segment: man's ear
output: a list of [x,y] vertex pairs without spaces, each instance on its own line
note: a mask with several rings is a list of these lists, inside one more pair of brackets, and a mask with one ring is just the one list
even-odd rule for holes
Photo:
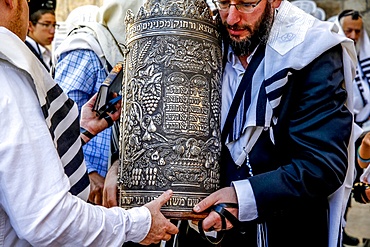
[[5,5],[11,9],[13,9],[15,5],[14,2],[14,0],[4,0],[5,4]]
[[28,32],[33,32],[35,27],[33,23],[30,21],[29,20],[28,28]]
[[274,8],[278,8],[280,5],[282,1],[283,0],[267,0],[272,4],[270,5]]

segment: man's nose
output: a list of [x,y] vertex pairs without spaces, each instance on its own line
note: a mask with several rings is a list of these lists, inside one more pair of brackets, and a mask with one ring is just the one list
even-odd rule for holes
[[355,30],[352,31],[347,34],[348,35],[346,36],[354,41],[356,41],[357,37],[357,35],[355,31]]
[[227,23],[232,26],[233,25],[239,22],[241,18],[241,12],[238,11],[235,5],[230,5],[227,18]]

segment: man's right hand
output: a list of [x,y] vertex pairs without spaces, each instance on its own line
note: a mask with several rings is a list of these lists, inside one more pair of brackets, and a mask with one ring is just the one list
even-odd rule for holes
[[[109,127],[109,123],[103,118],[99,118],[96,113],[92,110],[97,97],[97,93],[96,93],[82,106],[81,111],[80,126],[86,130],[88,130],[91,134],[96,135],[102,131]],[[113,122],[119,119],[121,111],[120,112],[122,102],[120,101],[115,105],[116,109],[117,110],[113,113],[108,113],[112,121]]]
[[148,245],[152,243],[158,243],[162,240],[169,241],[172,235],[178,233],[178,228],[173,224],[160,212],[160,208],[169,200],[173,193],[172,190],[168,190],[156,199],[144,205],[146,207],[150,210],[152,220],[150,229],[146,237],[139,243],[144,245]]
[[102,205],[109,208],[113,207],[118,205],[117,198],[117,193],[118,189],[117,188],[118,172],[119,164],[120,164],[119,160],[116,160],[109,169],[105,179],[104,189],[103,190],[103,201]]

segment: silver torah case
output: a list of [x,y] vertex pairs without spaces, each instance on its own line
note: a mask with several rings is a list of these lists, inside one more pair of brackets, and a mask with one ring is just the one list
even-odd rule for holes
[[171,199],[160,210],[167,218],[178,219],[197,219],[204,218],[206,214],[196,214],[192,212],[193,206],[219,188],[219,179],[221,142],[220,127],[222,55],[220,36],[208,6],[203,0],[151,0],[145,2],[136,15],[129,10],[126,17],[126,44],[125,75],[123,81],[123,101],[120,131],[120,164],[118,177],[119,205],[124,208],[130,208],[148,203],[168,189],[172,189],[174,193]]

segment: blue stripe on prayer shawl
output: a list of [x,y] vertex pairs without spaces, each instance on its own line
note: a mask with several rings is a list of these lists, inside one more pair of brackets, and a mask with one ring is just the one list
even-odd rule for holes
[[361,83],[366,83],[366,82],[370,84],[370,58],[367,58],[360,61],[359,59],[359,66],[357,66],[356,73],[354,80],[357,86],[361,96],[362,104],[365,107],[368,103],[368,99],[365,97],[364,92],[363,84]]
[[363,65],[361,64],[366,64],[366,62],[369,66],[370,64],[370,57],[362,60],[359,60],[360,64]]
[[[250,93],[246,93],[244,94],[243,103],[244,105],[242,111],[239,112],[245,113],[243,114],[242,115],[242,122],[239,122],[243,124],[240,126],[243,126],[246,121],[247,114],[245,114],[247,112],[251,104],[252,97]],[[252,88],[252,83],[250,83],[247,88],[246,91],[247,92],[251,92]],[[239,137],[241,133],[236,137],[235,135],[235,139]]]
[[[280,103],[284,90],[286,84],[288,80],[288,76],[291,69],[286,69],[277,73],[273,76],[267,80],[262,82],[260,87],[258,91],[258,96],[255,105],[256,106],[251,106],[252,102],[251,93],[252,89],[252,85],[255,85],[259,83],[253,83],[248,86],[246,92],[243,97],[243,104],[238,111],[239,120],[241,119],[243,120],[239,122],[234,120],[233,128],[240,131],[232,131],[233,138],[230,139],[231,135],[229,135],[229,141],[232,141],[238,139],[246,127],[247,117],[247,113],[252,114],[254,111],[255,115],[250,117],[255,120],[255,126],[263,126],[267,127],[271,126],[272,114],[267,106],[270,105],[272,110],[275,114],[275,112]],[[250,109],[251,107],[255,107],[257,109]],[[238,123],[240,125],[238,128]]]
[[359,61],[359,63],[362,69],[363,74],[368,78],[369,81],[370,79],[370,58],[369,58]]
[[257,102],[256,117],[256,126],[263,126],[265,125],[266,109],[266,103],[267,99],[265,89],[263,86],[263,83],[262,83],[260,88]]
[[[270,89],[272,89],[267,92],[267,97],[269,101],[274,112],[275,112],[280,103],[281,98],[283,95],[286,83],[288,82],[288,78],[289,74],[294,70],[290,69],[285,69],[280,71],[265,81],[264,82],[265,88]],[[272,102],[276,102],[274,104],[270,103]]]
[[265,48],[264,44],[258,48],[246,70],[234,96],[232,103],[229,110],[223,131],[226,135],[222,134],[224,140],[228,139],[228,143],[238,139],[243,133],[244,127],[246,122],[252,119],[252,125],[255,121],[255,116],[251,116],[256,112],[255,105],[256,103],[252,97],[258,92],[253,90],[257,89],[261,83],[262,77],[262,69],[264,64],[263,61]]

